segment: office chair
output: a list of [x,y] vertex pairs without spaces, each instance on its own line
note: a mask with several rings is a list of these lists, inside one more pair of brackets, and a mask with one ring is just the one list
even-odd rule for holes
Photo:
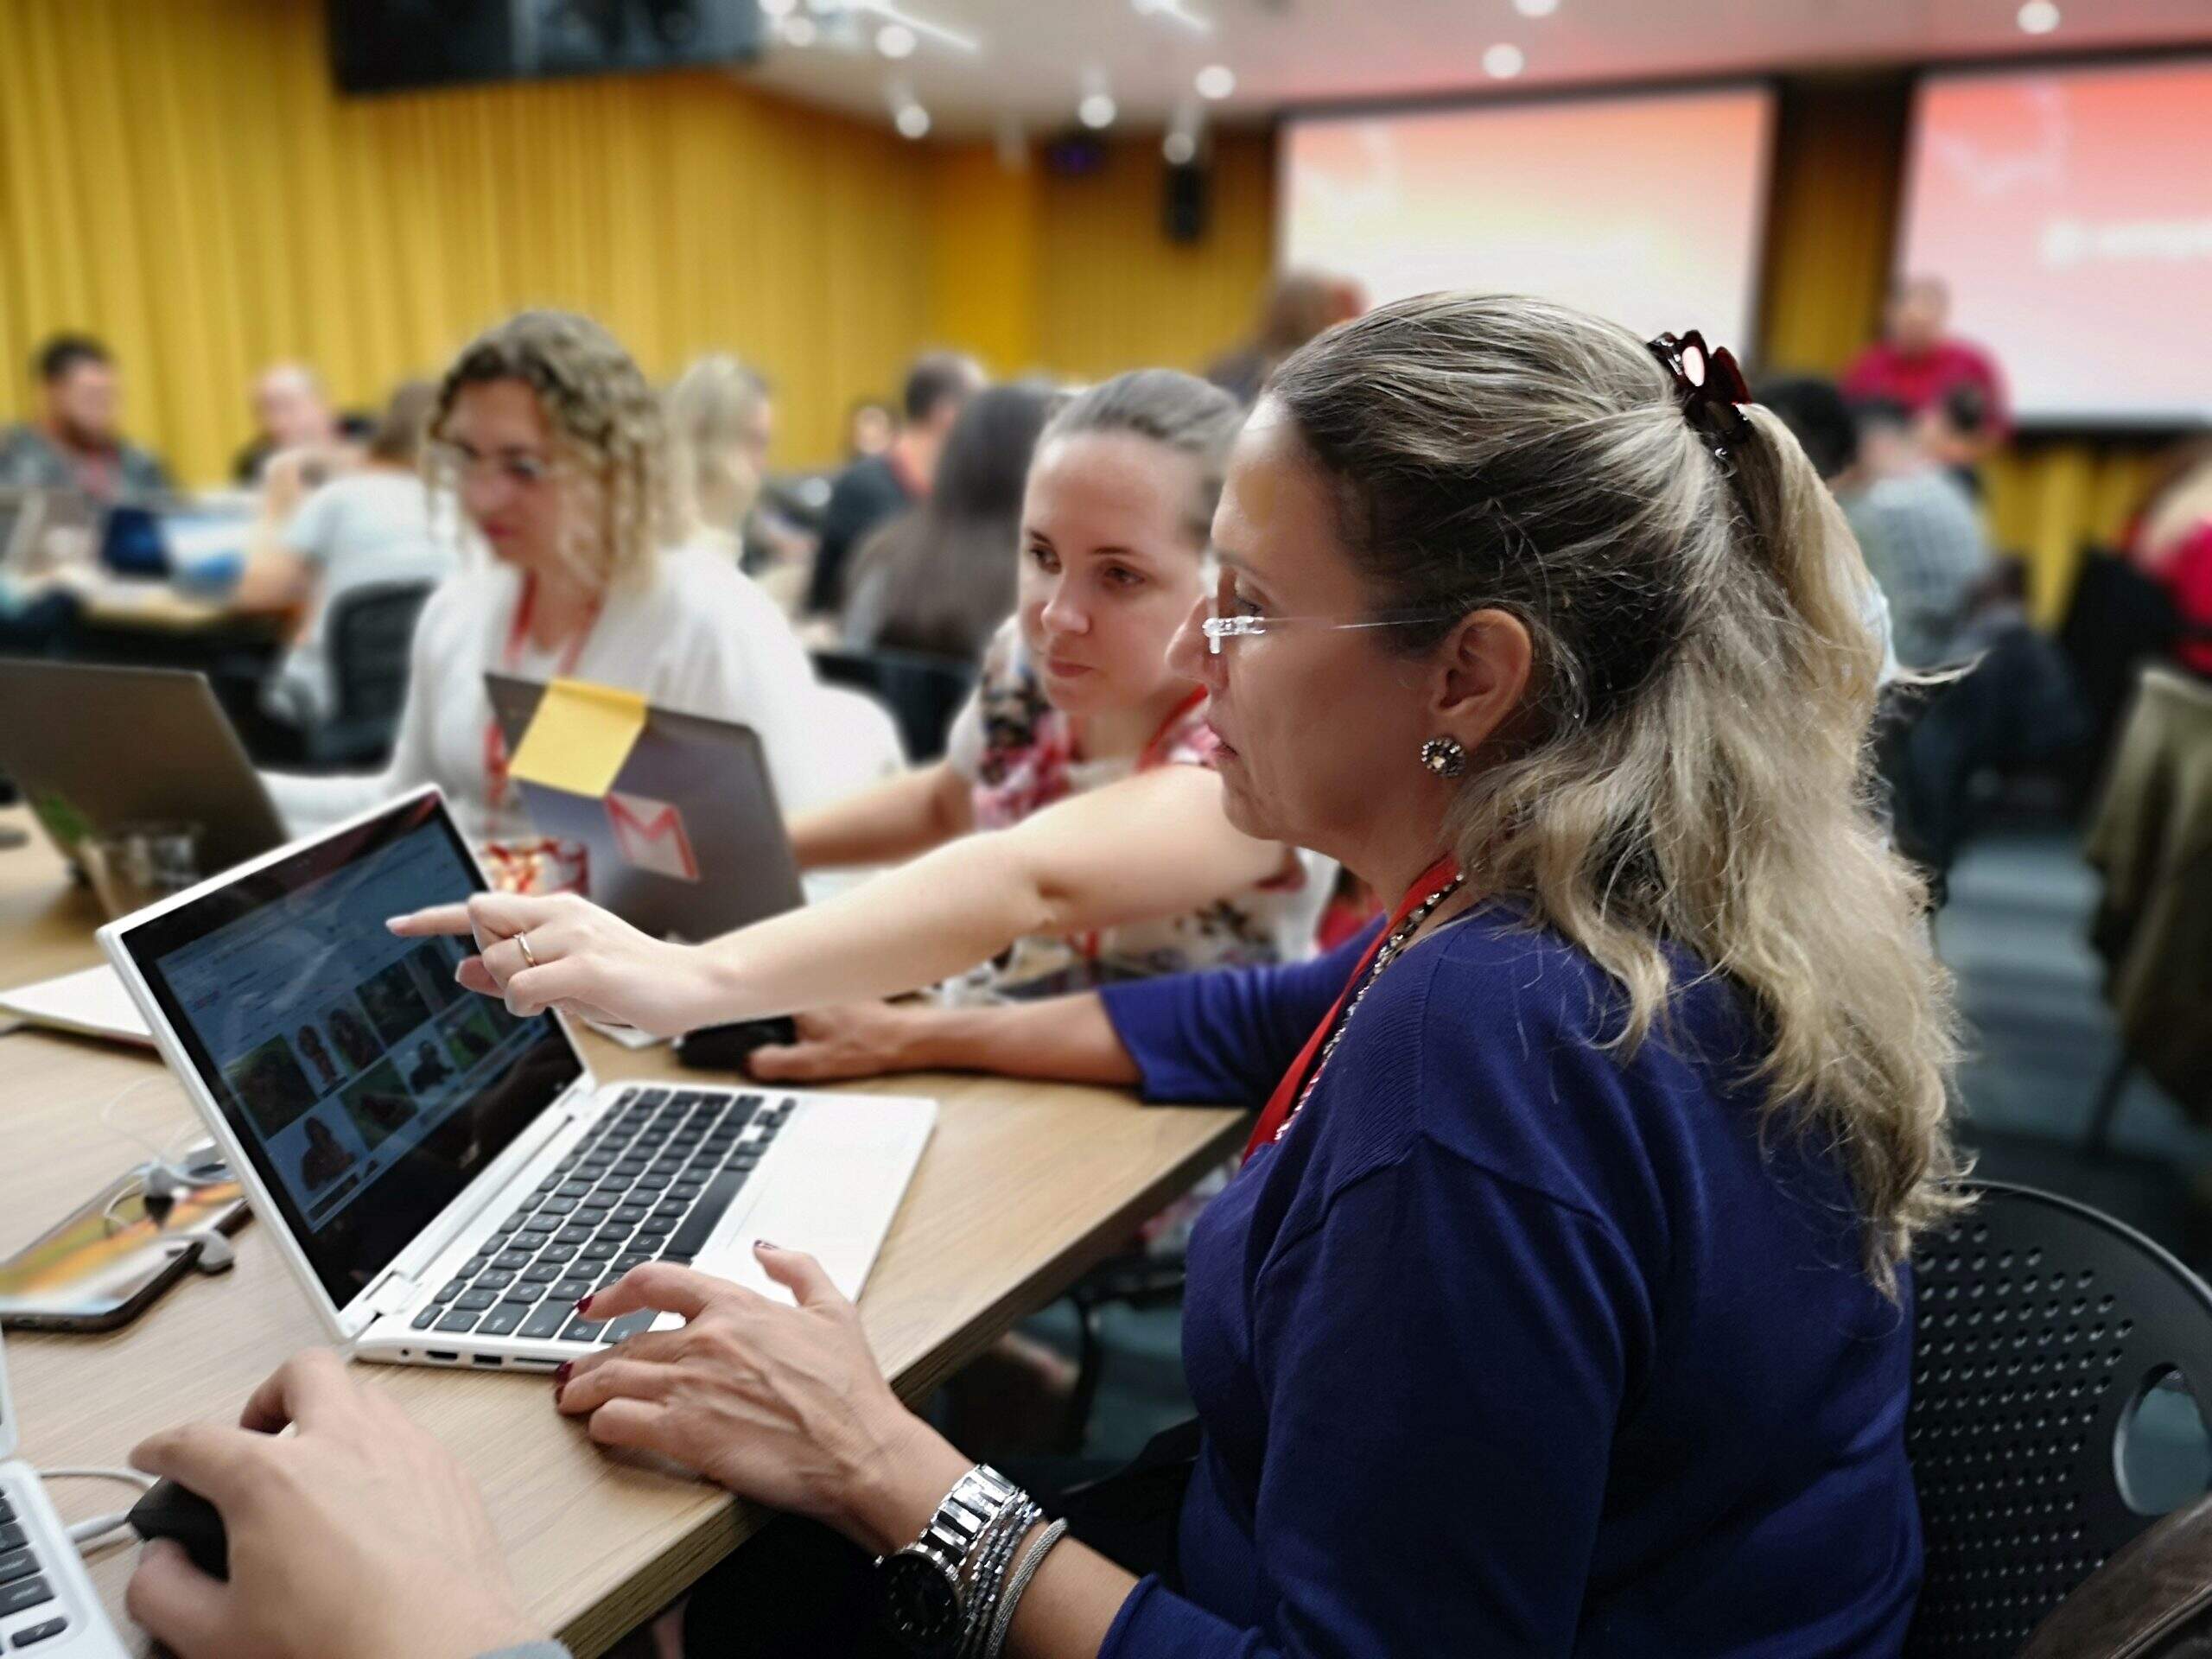
[[378,765],[391,751],[406,690],[415,626],[433,587],[426,583],[378,583],[348,590],[334,601],[325,623],[334,698],[333,716],[304,734],[308,763],[319,767],[360,767]]
[[1959,1222],[1923,1240],[1915,1256],[1916,1329],[1911,1397],[1906,1431],[1924,1536],[1925,1578],[1905,1650],[1909,1659],[2010,1659],[2043,1618],[2113,1554],[2158,1519],[2132,1506],[2121,1446],[2141,1401],[2169,1370],[2186,1382],[2202,1412],[2212,1398],[2212,1288],[2149,1238],[2088,1207],[2042,1192],[1992,1183],[1966,1182],[1979,1201]]
[[821,649],[811,652],[818,675],[825,683],[865,691],[889,709],[898,721],[905,750],[914,764],[922,764],[943,756],[950,725],[972,690],[977,677],[974,665],[955,659],[903,652]]

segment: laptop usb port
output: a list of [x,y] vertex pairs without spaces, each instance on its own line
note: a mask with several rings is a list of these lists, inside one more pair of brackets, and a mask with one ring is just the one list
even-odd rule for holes
[[434,1362],[457,1363],[459,1357],[457,1351],[426,1351],[425,1357]]

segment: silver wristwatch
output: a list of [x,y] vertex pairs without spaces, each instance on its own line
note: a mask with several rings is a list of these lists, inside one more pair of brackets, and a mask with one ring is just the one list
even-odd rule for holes
[[996,1516],[1020,1496],[1019,1490],[988,1465],[979,1464],[964,1474],[943,1499],[919,1536],[905,1548],[877,1559],[878,1577],[884,1593],[884,1619],[891,1634],[920,1659],[951,1659],[963,1637],[966,1595],[963,1572],[970,1554]]

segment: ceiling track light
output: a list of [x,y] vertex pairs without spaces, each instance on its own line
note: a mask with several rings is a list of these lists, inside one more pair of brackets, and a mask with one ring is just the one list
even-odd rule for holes
[[893,29],[906,30],[914,37],[963,54],[973,55],[980,53],[982,44],[977,37],[917,13],[889,0],[852,0],[846,10],[875,18],[882,26],[877,36],[880,50],[882,33]]
[[1194,35],[1210,37],[1215,29],[1211,19],[1188,10],[1184,0],[1131,0],[1133,9],[1141,16],[1158,18],[1176,25]]

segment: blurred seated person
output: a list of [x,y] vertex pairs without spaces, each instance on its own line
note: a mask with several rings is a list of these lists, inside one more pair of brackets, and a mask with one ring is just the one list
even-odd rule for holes
[[1993,560],[1970,600],[1967,618],[1953,640],[1951,655],[1967,671],[1955,682],[1929,688],[1910,719],[1881,736],[1878,753],[1892,795],[1894,830],[1899,850],[1928,870],[1937,905],[1947,898],[1947,875],[1976,823],[1974,802],[1985,782],[2045,764],[2066,753],[2090,734],[2090,721],[2067,660],[2054,641],[2030,620],[2026,564],[2016,556]]
[[[1833,381],[1815,376],[1777,376],[1763,378],[1754,387],[1755,400],[1781,419],[1796,439],[1834,498],[1857,483],[1859,446],[1857,418]],[[1895,652],[1890,605],[1878,582],[1867,571],[1859,581],[1861,613],[1869,631],[1879,643],[1884,663],[1877,683],[1885,689],[1897,678],[1900,666]]]
[[2195,673],[2212,676],[2212,438],[2198,437],[2177,446],[2164,458],[2141,507],[2122,537],[2122,549],[2131,563],[2165,588],[2183,632],[2175,648],[2177,661]]
[[700,544],[720,548],[734,560],[740,556],[751,515],[760,494],[767,456],[772,442],[774,414],[772,390],[764,378],[728,353],[714,353],[696,359],[669,389],[666,398],[670,436],[677,465],[676,484],[678,507]]
[[36,382],[34,419],[0,435],[0,490],[72,489],[105,503],[165,493],[171,487],[168,471],[159,458],[124,440],[119,428],[122,379],[105,346],[84,334],[61,334],[50,339],[35,353],[31,367]]
[[1331,327],[1357,316],[1366,308],[1364,296],[1356,283],[1315,270],[1294,270],[1277,278],[1265,292],[1251,339],[1210,365],[1205,377],[1230,393],[1247,408],[1255,404],[1275,367],[1298,349]]
[[1018,584],[1018,548],[1025,486],[1034,449],[1055,394],[1042,383],[1020,382],[985,389],[968,402],[948,436],[928,499],[874,533],[856,557],[844,620],[844,643],[855,650],[890,649],[979,662],[994,633],[1014,610]]
[[318,458],[308,463],[309,471],[327,476],[351,463],[353,448],[374,432],[375,423],[357,416],[338,415],[330,408],[317,375],[303,364],[283,363],[266,369],[256,381],[251,400],[257,435],[234,457],[232,483],[244,489],[260,486],[272,458],[287,451],[304,451]]
[[1909,671],[1936,668],[1957,659],[1959,632],[1966,621],[1974,595],[1991,574],[1990,556],[1975,508],[1958,480],[1921,449],[1908,410],[1895,402],[1872,399],[1855,407],[1858,457],[1834,486],[1870,571],[1889,603],[1896,659]]
[[819,798],[811,751],[816,690],[810,664],[780,612],[725,556],[683,541],[675,509],[671,459],[660,398],[620,344],[594,321],[573,314],[531,310],[493,327],[465,348],[441,381],[429,423],[434,510],[450,496],[492,556],[471,558],[433,594],[416,629],[408,691],[391,762],[380,775],[270,779],[277,806],[300,826],[331,822],[427,782],[440,785],[470,840],[525,833],[528,818],[507,776],[508,754],[483,682],[487,671],[544,682],[564,677],[632,690],[671,709],[745,724],[759,734],[779,798],[802,809]]
[[850,461],[885,453],[897,435],[897,415],[887,403],[868,397],[855,403],[849,411],[847,421],[847,461]]
[[315,455],[308,448],[287,448],[267,468],[261,516],[247,564],[231,601],[240,610],[290,612],[296,616],[289,648],[263,690],[263,707],[273,716],[303,729],[323,722],[336,712],[336,694],[327,653],[327,620],[343,594],[367,587],[391,583],[435,585],[454,572],[457,558],[454,531],[434,528],[420,454],[438,389],[428,381],[411,381],[397,388],[357,469],[308,491],[304,480]]
[[844,467],[833,484],[804,607],[809,615],[834,616],[842,613],[847,596],[848,565],[861,543],[880,524],[926,497],[946,439],[966,400],[986,383],[982,369],[971,358],[954,353],[933,353],[918,359],[908,373],[903,392],[904,423],[882,454],[864,456]]
[[2212,437],[2195,437],[2176,444],[2157,459],[2152,480],[2120,538],[2121,550],[2137,568],[2155,577],[2196,530],[2212,522]]
[[1971,499],[1980,503],[1984,493],[1978,461],[1995,446],[1989,401],[1986,392],[1976,385],[1961,381],[1920,411],[1915,421],[1916,439],[1925,455],[1956,478]]
[[695,360],[669,390],[666,401],[671,442],[675,447],[679,512],[693,539],[725,553],[789,610],[804,582],[813,538],[773,512],[763,511],[761,499],[775,423],[774,389],[764,377],[728,353],[713,353]]
[[1962,461],[1976,463],[2000,444],[2010,430],[2007,402],[2001,376],[1993,359],[1979,346],[1946,334],[1949,308],[1948,288],[1938,278],[1923,276],[1903,279],[1893,287],[1885,312],[1884,338],[1861,353],[1842,376],[1842,391],[1855,402],[1881,400],[1900,404],[1910,416],[1917,416],[1960,386],[1972,387],[1981,395],[1983,416],[1961,435]]
[[2212,518],[2205,518],[2178,541],[2158,573],[2174,603],[2182,630],[2174,654],[2182,665],[2196,674],[2212,678]]

